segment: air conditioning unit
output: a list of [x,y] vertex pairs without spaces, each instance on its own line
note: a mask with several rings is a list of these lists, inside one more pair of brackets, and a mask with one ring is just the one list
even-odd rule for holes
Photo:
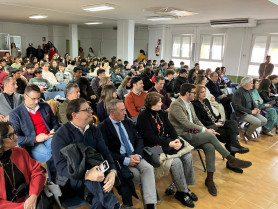
[[215,20],[211,20],[210,22],[210,26],[213,27],[225,28],[232,27],[256,27],[257,23],[257,20],[249,18],[238,18],[236,19],[231,19]]

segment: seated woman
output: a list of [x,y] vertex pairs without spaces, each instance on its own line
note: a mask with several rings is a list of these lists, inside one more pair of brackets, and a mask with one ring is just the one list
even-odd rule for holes
[[272,106],[271,104],[264,104],[264,102],[258,92],[259,85],[259,81],[258,79],[254,79],[253,82],[253,88],[251,91],[254,101],[255,101],[259,108],[267,119],[267,123],[266,125],[262,127],[262,133],[267,134],[265,135],[273,136],[273,134],[271,133],[275,126],[276,128],[276,134],[278,134],[278,116],[276,111]]
[[278,106],[276,106],[276,103],[277,97],[276,97],[270,92],[270,88],[271,82],[269,79],[263,79],[260,84],[258,90],[259,93],[264,103],[267,103],[273,105],[272,107],[276,110],[276,111],[278,115]]
[[[218,134],[216,136],[218,140],[225,144],[226,149],[234,156],[235,153],[239,153],[241,154],[249,152],[249,149],[241,146],[237,140],[238,130],[237,122],[233,120],[221,121],[213,112],[211,106],[209,102],[206,98],[206,87],[202,85],[197,85],[196,88],[195,100],[191,103],[194,105],[195,112],[198,118],[205,127],[209,129],[214,129]],[[237,168],[235,169],[230,167],[227,161],[226,167],[236,172],[242,172],[242,170]]]
[[101,78],[99,84],[99,86],[97,92],[95,92],[99,98],[101,95],[102,90],[106,85],[110,85],[112,84],[111,80],[109,76],[105,76]]
[[[167,115],[161,110],[162,100],[163,96],[156,92],[151,92],[145,96],[145,105],[146,109],[139,114],[137,122],[137,129],[140,135],[144,138],[144,145],[152,147],[157,145],[162,146],[163,152],[170,155],[175,154],[185,145],[180,140],[174,128],[169,121]],[[170,170],[172,177],[177,189],[175,196],[175,198],[181,202],[185,205],[190,207],[194,207],[193,201],[197,201],[198,199],[196,195],[188,189],[188,185],[195,185],[195,180],[192,157],[191,153],[187,153],[175,159],[174,157],[171,165]]]
[[[1,208],[10,208],[17,209],[30,208],[35,209],[37,205],[37,199],[41,192],[43,188],[45,183],[46,177],[43,170],[38,162],[31,158],[26,150],[22,148],[17,147],[17,136],[12,126],[9,122],[0,122],[0,173],[1,179],[0,202]],[[24,184],[25,183],[29,184],[29,189],[23,189],[20,193],[18,190],[20,185]],[[25,200],[26,195],[29,197]]]
[[[212,95],[208,89],[206,89],[206,97],[210,103],[211,106],[213,111],[216,116],[220,116],[221,118],[221,120],[225,121],[226,119],[225,111],[223,106],[222,104],[215,101],[215,97]],[[202,75],[198,75],[194,83],[194,85],[205,85],[207,81],[207,79],[206,77]]]
[[118,94],[119,99],[124,100],[125,96],[126,95],[130,92],[131,88],[131,76],[126,76],[119,87],[117,91],[117,96]]
[[109,116],[106,110],[106,105],[112,100],[117,98],[117,93],[116,89],[114,85],[106,85],[103,89],[101,93],[101,96],[98,104],[97,105],[97,115],[99,119],[100,123],[101,122]]
[[188,74],[188,78],[187,78],[189,83],[194,84],[195,80],[197,76],[197,72],[194,68],[190,70]]

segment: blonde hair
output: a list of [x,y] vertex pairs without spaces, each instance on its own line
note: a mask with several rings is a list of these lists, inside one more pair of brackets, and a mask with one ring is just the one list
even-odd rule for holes
[[199,96],[200,95],[202,90],[207,88],[203,85],[199,84],[197,85],[196,86],[195,92],[195,96],[194,100],[198,100]]
[[114,99],[113,97],[113,93],[116,92],[116,89],[114,85],[107,85],[105,86],[104,86],[101,92],[101,96],[100,97],[99,102],[103,102],[105,110],[106,108],[107,110],[107,104]]
[[101,78],[99,84],[99,86],[103,87],[101,88],[103,89],[107,84],[110,79],[110,77],[109,76],[105,76]]

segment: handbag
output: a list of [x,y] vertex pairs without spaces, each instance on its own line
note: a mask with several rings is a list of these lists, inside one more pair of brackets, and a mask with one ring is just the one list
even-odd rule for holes
[[159,167],[160,165],[159,155],[162,153],[163,153],[163,151],[161,147],[162,146],[156,146],[152,147],[145,147],[144,150],[144,159],[149,163],[155,168]]
[[[53,197],[53,194],[47,191],[48,194],[46,196],[46,189],[44,186],[44,188],[39,196],[38,195],[37,201],[37,205],[36,209],[52,209],[52,206],[50,197]],[[22,194],[23,191],[25,194],[25,201],[29,198],[29,194],[28,196],[29,190],[29,185],[26,183],[22,183],[18,188],[16,192],[11,200],[13,202],[15,202],[16,201],[19,194]],[[50,196],[48,195],[51,194]]]

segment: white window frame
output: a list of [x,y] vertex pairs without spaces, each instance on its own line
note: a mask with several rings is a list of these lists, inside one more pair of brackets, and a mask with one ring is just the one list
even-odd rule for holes
[[[269,52],[270,46],[271,38],[276,36],[277,38],[278,36],[278,34],[253,34],[252,39],[252,43],[250,51],[249,59],[248,68],[247,74],[250,75],[254,75],[258,76],[259,65],[263,62],[251,62],[251,61],[253,50],[255,43],[256,37],[261,36],[265,36],[267,37],[266,42],[266,46],[264,55],[263,60],[264,63],[265,61],[265,59]],[[258,67],[257,71],[253,73],[249,73],[249,66],[252,65],[257,65]],[[275,60],[271,60],[271,63],[274,64],[274,71],[276,67],[277,70],[278,68],[278,62],[276,63],[272,63],[276,61]]]
[[[190,66],[192,54],[192,34],[176,34],[172,36],[172,43],[171,56],[171,60],[179,60],[187,62],[189,62],[189,66]],[[182,55],[182,51],[183,39],[184,37],[188,37],[189,39],[189,56],[187,57],[183,57]],[[180,37],[181,38],[180,49],[180,56],[173,56],[173,49],[174,41],[176,37]],[[177,65],[177,63],[174,64]]]

